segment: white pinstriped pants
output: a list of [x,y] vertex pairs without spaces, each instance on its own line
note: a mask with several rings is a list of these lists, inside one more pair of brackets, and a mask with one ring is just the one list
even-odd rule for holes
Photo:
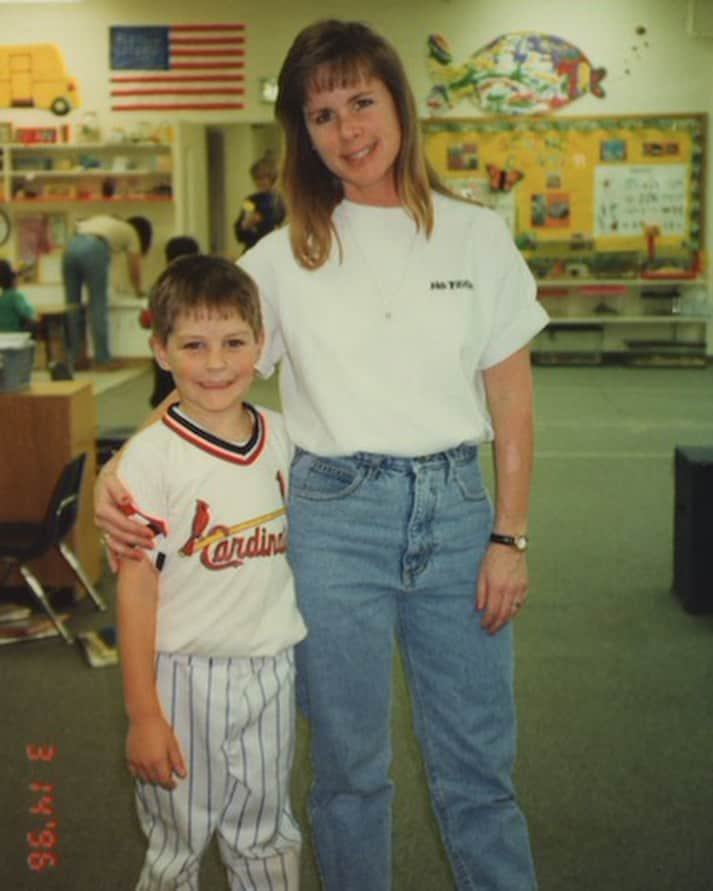
[[301,834],[289,807],[289,780],[294,751],[294,660],[291,648],[274,657],[226,659],[159,653],[157,657],[157,685],[162,706],[182,745],[189,773],[172,792],[151,784],[137,783],[137,812],[149,844],[137,891],[197,891],[200,857],[216,832],[222,860],[227,870],[231,891],[298,891]]

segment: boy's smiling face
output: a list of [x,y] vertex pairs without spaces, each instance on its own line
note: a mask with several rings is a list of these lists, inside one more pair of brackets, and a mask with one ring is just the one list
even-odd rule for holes
[[236,312],[204,308],[195,312],[179,314],[165,344],[154,338],[152,343],[158,364],[172,373],[180,396],[181,407],[190,418],[209,431],[222,435],[220,431],[236,419],[236,408],[240,408],[251,386],[263,342],[263,337],[256,338],[249,324]]

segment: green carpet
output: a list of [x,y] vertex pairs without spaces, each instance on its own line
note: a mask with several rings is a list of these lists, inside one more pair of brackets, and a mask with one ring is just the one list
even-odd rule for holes
[[[713,886],[713,616],[690,617],[671,594],[673,539],[673,452],[675,445],[713,445],[713,369],[537,368],[538,440],[531,527],[532,594],[517,626],[517,689],[521,722],[517,783],[528,816],[542,891],[709,891]],[[51,640],[0,649],[2,719],[0,757],[5,768],[0,829],[3,839],[0,878],[1,891],[42,888],[54,891],[126,891],[134,885],[143,854],[133,815],[131,783],[123,767],[123,719],[118,668],[90,669],[77,649]],[[422,765],[411,727],[403,674],[397,664],[394,737],[396,789],[394,891],[451,891],[453,883],[430,813]],[[100,423],[135,424],[145,415],[150,381],[145,375],[98,397]],[[310,777],[306,727],[301,721],[293,784],[295,805],[301,820]],[[103,627],[113,621],[82,602],[71,621],[75,629]],[[203,866],[204,888],[213,891],[225,887],[214,851]],[[31,813],[38,802],[32,783],[52,786],[53,816]],[[319,889],[311,848],[306,840],[301,891]],[[54,847],[33,848],[27,836],[54,820]],[[28,868],[27,857],[36,851],[54,854],[57,863],[39,875]],[[26,745],[57,747],[52,761],[28,760]],[[274,384],[259,383],[255,398],[276,406]],[[107,575],[102,587],[113,602],[113,580]]]

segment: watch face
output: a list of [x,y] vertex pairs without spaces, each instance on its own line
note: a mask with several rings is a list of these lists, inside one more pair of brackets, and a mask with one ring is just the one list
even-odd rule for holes
[[0,246],[7,242],[10,234],[10,222],[6,212],[0,209]]
[[528,546],[528,538],[523,535],[518,535],[514,537],[515,547],[520,551],[525,551]]

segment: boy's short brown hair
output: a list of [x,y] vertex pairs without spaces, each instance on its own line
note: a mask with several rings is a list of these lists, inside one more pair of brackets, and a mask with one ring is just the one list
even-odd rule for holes
[[223,312],[236,312],[250,327],[256,339],[262,335],[263,325],[257,286],[250,276],[233,262],[221,257],[199,254],[181,256],[172,261],[161,274],[151,290],[149,306],[152,314],[152,328],[154,336],[164,345],[173,330],[177,316],[204,310]]

